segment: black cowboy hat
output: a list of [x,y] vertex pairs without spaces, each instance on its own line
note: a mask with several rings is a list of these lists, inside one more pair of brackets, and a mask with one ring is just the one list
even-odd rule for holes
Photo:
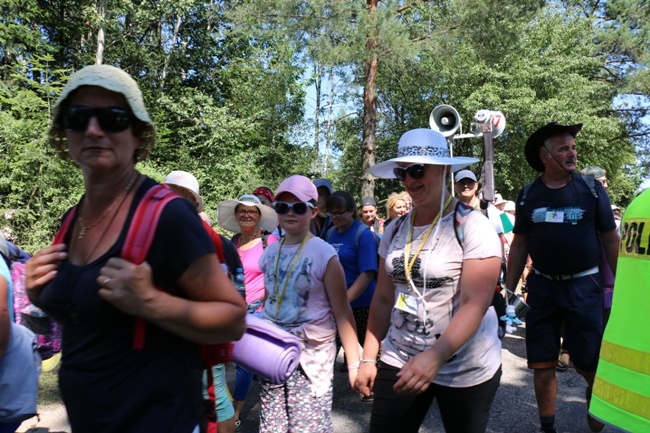
[[569,133],[574,139],[582,128],[582,124],[570,125],[561,125],[556,122],[551,122],[535,131],[528,139],[525,146],[525,156],[530,166],[534,169],[540,172],[544,172],[544,166],[539,156],[539,149],[543,146],[546,139],[553,136],[564,133]]

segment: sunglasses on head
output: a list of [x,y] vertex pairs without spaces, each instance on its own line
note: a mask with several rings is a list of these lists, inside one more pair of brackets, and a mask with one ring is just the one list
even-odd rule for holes
[[62,115],[62,124],[65,129],[80,132],[86,132],[91,117],[96,117],[103,131],[108,132],[122,132],[131,126],[133,119],[133,115],[127,110],[119,108],[107,107],[96,108],[94,107],[72,106],[65,109]]
[[273,206],[277,214],[283,215],[289,212],[290,208],[296,214],[301,215],[306,213],[309,208],[314,208],[314,204],[307,202],[296,202],[292,203],[282,202],[274,202]]
[[404,181],[406,178],[406,174],[410,175],[414,179],[420,179],[424,176],[425,166],[424,164],[412,164],[406,167],[396,167],[393,171],[395,175],[400,181]]

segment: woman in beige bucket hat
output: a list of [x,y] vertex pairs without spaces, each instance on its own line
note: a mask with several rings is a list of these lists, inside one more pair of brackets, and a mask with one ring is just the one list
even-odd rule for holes
[[[63,325],[63,354],[59,384],[72,428],[74,432],[145,431],[168,432],[197,432],[202,421],[201,377],[199,344],[211,344],[239,339],[245,328],[245,304],[221,269],[211,241],[191,204],[183,200],[173,200],[166,204],[154,229],[153,240],[143,263],[139,265],[122,259],[122,248],[136,209],[150,189],[157,188],[156,182],[136,171],[135,163],[148,155],[155,141],[155,131],[136,81],[121,69],[106,65],[94,65],[83,68],[72,76],[55,104],[48,142],[64,157],[81,169],[84,181],[84,195],[77,206],[66,213],[67,229],[61,230],[56,243],[37,252],[27,264],[27,286],[31,301]],[[134,340],[136,323],[147,323],[142,345]]]

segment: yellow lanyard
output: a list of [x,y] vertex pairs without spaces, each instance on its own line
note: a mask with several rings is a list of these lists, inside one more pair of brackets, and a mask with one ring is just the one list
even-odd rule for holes
[[281,293],[278,289],[279,287],[278,270],[282,246],[284,243],[285,239],[283,236],[277,255],[274,270],[274,278],[276,291],[275,295],[276,305],[276,320],[278,317],[290,279],[294,268],[301,251],[312,234],[308,231],[300,246],[294,255],[290,265],[285,274],[283,287]]
[[405,274],[407,281],[413,283],[411,277],[411,272],[416,260],[428,239],[434,227],[452,200],[451,194],[444,204],[442,211],[436,216],[423,235],[418,248],[411,260],[409,260],[413,234],[413,228],[415,216],[415,211],[411,214],[408,234],[404,252]]

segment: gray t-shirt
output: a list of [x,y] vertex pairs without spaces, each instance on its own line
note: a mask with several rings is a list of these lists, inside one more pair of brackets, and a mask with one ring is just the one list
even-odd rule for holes
[[[380,244],[379,253],[385,260],[386,271],[395,284],[395,304],[403,293],[411,300],[418,299],[416,314],[394,307],[391,314],[391,322],[386,337],[382,342],[381,361],[400,369],[407,360],[433,346],[460,308],[460,294],[459,285],[463,259],[479,259],[502,256],[500,241],[490,221],[477,211],[468,214],[464,227],[464,238],[462,248],[456,237],[453,212],[442,218],[438,232],[434,228],[413,265],[411,276],[417,291],[408,285],[406,280],[404,254],[410,223],[408,215],[403,221],[394,236],[395,224],[388,226]],[[469,387],[485,382],[493,376],[501,364],[501,343],[497,334],[497,317],[491,306],[486,313],[477,331],[439,371],[433,382],[440,385],[455,387]],[[410,255],[417,251],[428,226],[414,227]]]

